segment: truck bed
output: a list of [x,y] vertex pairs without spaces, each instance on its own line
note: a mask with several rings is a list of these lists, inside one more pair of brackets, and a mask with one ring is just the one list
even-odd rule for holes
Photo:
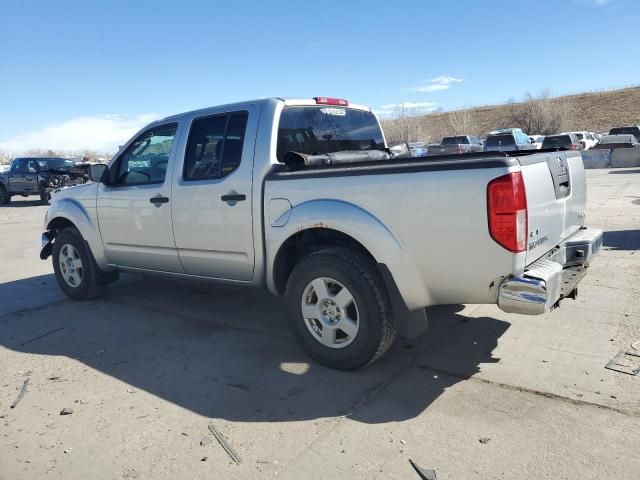
[[[490,286],[509,274],[522,274],[526,267],[542,257],[583,225],[586,200],[584,173],[580,152],[536,151],[470,153],[461,155],[325,165],[292,169],[280,164],[265,179],[265,216],[272,200],[286,198],[292,207],[291,221],[295,224],[296,207],[318,200],[318,191],[328,202],[324,208],[333,210],[344,205],[365,212],[400,241],[407,256],[407,269],[415,268],[417,272],[410,285],[402,285],[403,291],[412,291],[413,306],[421,306],[456,303],[495,303],[495,293]],[[499,245],[488,235],[487,186],[496,177],[520,170],[524,178],[528,204],[527,252],[513,254]],[[313,222],[326,228],[332,228],[321,208],[314,211]],[[269,227],[269,219],[265,218],[267,246],[271,235],[281,236],[281,230]],[[565,179],[558,176],[559,162],[572,174],[567,174],[568,186],[560,187]],[[359,228],[354,218],[353,229]]]

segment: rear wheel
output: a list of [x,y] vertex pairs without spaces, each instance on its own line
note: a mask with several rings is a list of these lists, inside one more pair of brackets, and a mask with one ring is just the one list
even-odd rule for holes
[[309,255],[298,263],[291,274],[285,292],[291,330],[303,349],[318,362],[329,367],[345,370],[353,370],[373,362],[387,351],[395,338],[397,330],[388,294],[383,281],[375,265],[369,257],[356,250],[340,247],[320,251]]
[[10,203],[11,199],[11,197],[4,186],[5,185],[0,185],[0,204],[6,204]]
[[100,293],[99,270],[95,264],[80,232],[76,228],[70,227],[63,230],[56,236],[53,246],[53,253],[52,258],[56,279],[60,287],[68,297],[77,300],[84,300],[93,298]]
[[40,200],[44,203],[49,203],[51,198],[51,194],[48,190],[47,192],[46,184],[42,183],[39,188],[39,192]]

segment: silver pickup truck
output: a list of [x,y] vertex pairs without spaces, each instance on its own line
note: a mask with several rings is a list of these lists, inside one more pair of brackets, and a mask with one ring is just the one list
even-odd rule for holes
[[425,323],[425,307],[443,304],[480,303],[495,304],[507,313],[541,314],[555,308],[564,297],[575,297],[578,284],[601,244],[602,231],[585,228],[586,181],[580,152],[536,153],[532,152],[468,154],[445,158],[410,158],[387,146],[379,122],[369,108],[330,98],[293,100],[274,98],[209,108],[169,117],[150,124],[124,145],[108,165],[92,165],[92,183],[66,188],[55,193],[45,218],[41,258],[51,257],[59,286],[71,299],[89,299],[124,271],[267,288],[275,295],[284,295],[291,331],[307,353],[322,364],[341,369],[357,369],[385,354],[405,320]]

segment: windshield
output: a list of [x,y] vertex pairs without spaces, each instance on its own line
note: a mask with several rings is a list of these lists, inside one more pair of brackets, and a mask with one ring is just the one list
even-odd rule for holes
[[614,135],[627,134],[634,135],[639,142],[640,140],[640,127],[619,127],[611,129],[610,134],[610,135]]
[[278,134],[277,157],[279,161],[283,161],[285,153],[290,151],[311,155],[323,154],[349,150],[375,150],[385,148],[382,132],[374,115],[369,112],[347,108],[320,106],[302,106],[300,107],[285,107],[280,118]]
[[454,137],[444,137],[441,144],[446,145],[469,144],[469,139],[465,136],[458,136]]
[[493,135],[488,137],[486,143],[487,146],[497,146],[514,145],[515,141],[513,135],[508,134],[506,135]]
[[74,165],[73,161],[61,158],[54,158],[50,159],[38,159],[38,163],[41,169],[55,169],[67,167],[70,167]]

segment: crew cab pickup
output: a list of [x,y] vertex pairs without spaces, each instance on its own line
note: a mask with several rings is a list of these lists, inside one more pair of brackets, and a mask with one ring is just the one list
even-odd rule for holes
[[88,178],[88,166],[76,164],[71,160],[60,158],[28,158],[15,158],[12,162],[8,172],[0,173],[0,205],[10,203],[12,196],[17,195],[25,197],[32,195],[38,195],[43,202],[48,202],[52,191],[62,187],[86,182]]
[[484,148],[480,140],[477,136],[469,135],[457,135],[459,136],[444,137],[439,145],[428,147],[428,155],[448,155],[461,154],[473,152],[482,152]]
[[322,364],[341,369],[357,369],[379,358],[391,345],[401,324],[407,321],[426,323],[425,306],[468,303],[497,304],[505,313],[542,314],[556,307],[562,298],[576,296],[578,283],[601,246],[602,231],[585,227],[586,181],[580,152],[463,154],[455,157],[412,158],[401,148],[387,146],[378,120],[369,108],[330,98],[293,100],[274,98],[209,108],[173,116],[149,124],[120,149],[108,165],[91,166],[92,183],[63,189],[54,194],[44,222],[41,259],[51,257],[59,287],[72,299],[88,299],[124,271],[268,288],[273,294],[284,296],[291,331],[307,353]]

